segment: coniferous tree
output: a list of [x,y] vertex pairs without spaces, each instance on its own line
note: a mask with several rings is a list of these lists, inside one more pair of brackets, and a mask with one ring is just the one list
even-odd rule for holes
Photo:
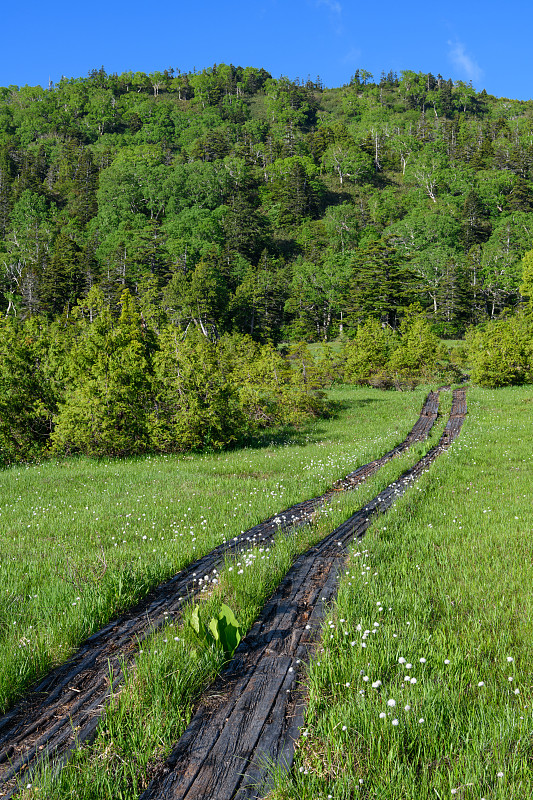
[[400,256],[393,246],[384,241],[380,241],[371,244],[356,253],[352,262],[352,275],[349,281],[349,294],[348,298],[349,308],[357,321],[369,316],[379,319],[393,328],[398,326],[401,310],[412,303],[417,282],[405,259]]
[[35,319],[22,323],[17,320],[0,316],[0,464],[37,457],[46,443],[51,430],[51,421],[56,405],[56,399],[45,369],[46,356],[48,345],[48,330]]
[[236,387],[225,372],[220,367],[216,345],[200,333],[195,331],[185,337],[179,328],[169,327],[163,330],[160,337],[160,348],[154,359],[155,376],[154,383],[156,405],[149,419],[151,441],[157,449],[169,452],[223,446],[236,440],[245,426],[243,412],[239,405]]
[[155,349],[154,337],[141,318],[131,295],[126,289],[121,296],[121,312],[118,321],[114,320],[100,296],[100,312],[92,324],[86,322],[71,355],[69,383],[64,402],[60,404],[51,441],[53,450],[57,452],[80,452],[89,455],[125,455],[147,451],[150,442],[148,420],[151,407],[152,356]]
[[53,254],[47,261],[40,279],[40,299],[43,310],[54,316],[61,313],[65,307],[73,305],[81,294],[82,288],[81,250],[73,239],[66,232],[61,232],[56,238],[53,249]]
[[471,189],[467,194],[464,201],[462,213],[463,219],[463,239],[465,251],[468,252],[472,246],[487,240],[490,234],[490,226],[485,219],[484,210],[478,193]]
[[14,164],[9,151],[9,147],[5,146],[0,147],[0,238],[4,238],[7,233],[12,205],[12,186],[16,172]]

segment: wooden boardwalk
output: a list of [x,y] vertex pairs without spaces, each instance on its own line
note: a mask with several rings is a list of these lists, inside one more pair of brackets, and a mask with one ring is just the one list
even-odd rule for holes
[[[255,526],[229,542],[223,543],[160,586],[143,602],[87,639],[73,656],[46,676],[24,699],[0,719],[0,798],[6,800],[17,791],[17,776],[24,774],[25,780],[44,756],[58,765],[68,758],[72,750],[92,740],[105,709],[108,698],[123,683],[123,664],[130,669],[140,644],[169,622],[178,619],[186,602],[202,590],[197,576],[204,576],[222,568],[226,556],[256,545],[270,544],[280,530],[288,530],[308,522],[315,512],[339,492],[353,489],[375,473],[385,463],[427,437],[437,417],[439,404],[439,392],[431,392],[427,397],[418,420],[404,441],[379,459],[362,466],[339,481],[323,495],[298,504]],[[112,685],[108,682],[111,667],[114,678]]]
[[347,544],[363,536],[375,514],[386,511],[453,441],[459,435],[466,412],[465,389],[454,391],[451,414],[439,443],[412,468],[318,544],[299,557],[267,604],[248,635],[238,647],[232,661],[205,696],[201,705],[168,760],[142,796],[142,800],[256,800],[268,792],[269,769],[273,766],[288,768],[292,763],[295,743],[304,719],[305,704],[300,683],[302,667],[309,659],[329,602],[336,594],[337,577],[345,562]]

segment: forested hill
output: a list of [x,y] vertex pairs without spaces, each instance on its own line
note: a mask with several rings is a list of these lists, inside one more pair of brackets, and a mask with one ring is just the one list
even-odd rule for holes
[[200,72],[107,75],[103,68],[78,79],[62,79],[55,87],[0,88],[0,311],[12,315],[68,315],[77,300],[91,294],[115,309],[125,287],[136,297],[146,320],[196,326],[208,335],[237,330],[262,340],[330,338],[369,317],[380,317],[396,326],[404,307],[419,300],[439,334],[453,335],[520,302],[521,257],[533,246],[533,103],[497,98],[463,83],[409,71],[375,77],[359,69],[346,87],[326,89],[317,81],[274,79],[263,69],[218,65]]

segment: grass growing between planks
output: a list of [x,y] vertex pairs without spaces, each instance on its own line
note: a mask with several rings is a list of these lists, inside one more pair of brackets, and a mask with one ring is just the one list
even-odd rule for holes
[[441,798],[521,800],[533,796],[533,511],[530,492],[533,481],[532,432],[533,386],[493,391],[470,389],[467,396],[469,411],[461,436],[387,515],[377,520],[363,541],[353,549],[336,603],[323,629],[322,644],[308,671],[309,707],[293,770],[287,777],[278,774],[271,800],[345,800],[358,797],[368,800],[392,800]]
[[[56,774],[53,769],[45,769],[33,778],[23,798],[45,797],[49,800],[61,800],[68,797],[105,800],[111,796],[123,800],[133,800],[148,784],[155,771],[187,726],[201,691],[214,677],[223,662],[220,652],[203,646],[187,625],[171,625],[146,642],[120,693],[112,701],[94,744],[77,752],[69,763]],[[438,440],[445,422],[444,414],[427,443],[420,444],[383,467],[373,478],[350,493],[338,495],[326,513],[318,512],[311,526],[305,526],[291,535],[281,534],[272,547],[253,547],[233,559],[227,558],[224,570],[205,583],[201,598],[201,617],[205,622],[219,611],[222,602],[228,603],[236,614],[243,633],[250,628],[266,601],[288,570],[296,556],[321,539],[348,516],[384,489]],[[449,406],[449,397],[443,403]]]
[[427,389],[421,388],[412,393],[383,392],[366,388],[347,387],[333,390],[330,397],[338,404],[338,413],[330,420],[320,420],[287,438],[272,439],[271,445],[215,454],[100,461],[74,458],[18,467],[0,472],[0,713],[8,708],[36,678],[67,657],[83,639],[147,594],[149,590],[222,542],[296,502],[315,496],[359,465],[377,457],[403,439],[418,415]]

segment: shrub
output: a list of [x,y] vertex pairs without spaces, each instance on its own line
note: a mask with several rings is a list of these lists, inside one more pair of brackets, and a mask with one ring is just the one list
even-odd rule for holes
[[428,378],[435,372],[441,343],[423,315],[414,310],[407,313],[400,326],[400,338],[397,346],[392,353],[388,363],[388,370],[401,379]]
[[21,323],[11,318],[0,317],[0,464],[28,459],[37,456],[46,442],[50,432],[52,416],[56,405],[56,398],[45,370],[45,356],[47,348],[47,330],[39,326],[37,319]]
[[346,360],[345,377],[348,382],[359,383],[372,383],[373,378],[380,375],[380,381],[384,380],[384,372],[391,355],[397,344],[397,336],[389,326],[383,327],[381,323],[374,319],[369,319],[363,324],[358,326],[355,337],[347,343],[344,349],[344,355]]
[[69,387],[55,419],[55,428],[51,436],[51,449],[55,452],[79,452],[89,455],[126,455],[144,452],[149,447],[149,435],[147,415],[151,394],[151,359],[156,346],[153,335],[145,328],[129,294],[126,290],[121,297],[122,311],[118,321],[114,320],[108,308],[104,308],[94,323],[81,323],[81,333],[69,357]]
[[167,326],[161,333],[159,340],[160,350],[154,355],[154,388],[155,400],[149,421],[151,442],[154,449],[166,452],[177,452],[211,447],[217,449],[234,442],[242,433],[246,425],[245,415],[240,405],[238,391],[228,371],[223,368],[217,346],[195,330],[185,338],[181,329]]
[[472,368],[472,381],[480,385],[493,388],[527,383],[533,380],[533,319],[525,314],[518,314],[512,317],[489,323],[468,333],[467,340]]

